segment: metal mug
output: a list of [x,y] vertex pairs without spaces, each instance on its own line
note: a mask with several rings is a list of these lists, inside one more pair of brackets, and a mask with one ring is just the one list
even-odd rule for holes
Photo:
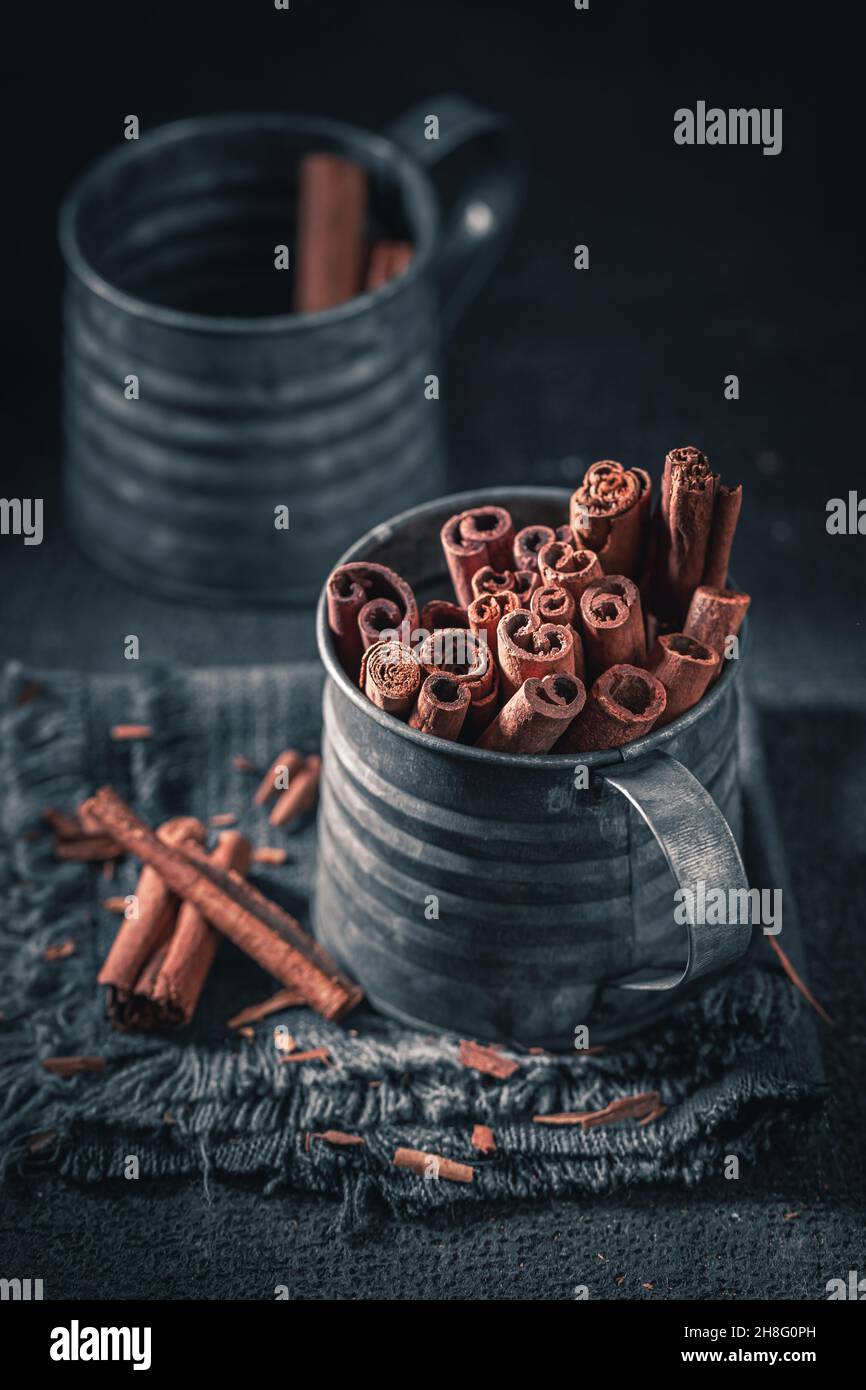
[[[70,530],[91,559],[122,578],[172,596],[233,603],[312,603],[334,559],[357,532],[392,511],[396,498],[410,504],[439,491],[445,463],[440,403],[425,399],[425,377],[437,372],[440,331],[451,326],[492,265],[520,199],[519,159],[508,122],[456,96],[441,96],[407,113],[384,135],[342,123],[282,114],[230,114],[185,120],[158,128],[102,158],[79,180],[62,205],[58,234],[68,270],[64,309],[65,489]],[[372,234],[408,238],[415,252],[406,275],[319,314],[291,314],[291,272],[275,271],[275,248],[293,239],[299,158],[310,151],[337,151],[368,168]],[[457,188],[445,227],[430,173],[453,171],[456,152],[477,143],[485,162]],[[425,113],[437,113],[439,139],[425,139]],[[277,508],[288,507],[288,530],[276,527]]]
[[[737,843],[742,827],[737,731],[739,661],[728,661],[719,680],[699,704],[664,728],[615,750],[575,755],[516,755],[489,752],[421,734],[371,704],[342,671],[332,643],[323,591],[317,613],[318,645],[327,672],[314,933],[360,984],[375,1007],[410,1023],[483,1039],[556,1049],[573,1046],[575,1027],[590,1025],[593,1040],[622,1035],[653,1021],[705,978],[743,955],[752,934],[747,924],[714,926],[674,922],[674,887],[734,890],[748,887]],[[567,514],[568,491],[551,488],[503,488],[455,495],[409,510],[361,538],[342,558],[385,562],[413,584],[420,601],[451,593],[438,533],[446,518],[466,508],[495,503],[510,508],[516,528],[540,521],[557,526]],[[580,764],[589,770],[588,790],[574,774]]]

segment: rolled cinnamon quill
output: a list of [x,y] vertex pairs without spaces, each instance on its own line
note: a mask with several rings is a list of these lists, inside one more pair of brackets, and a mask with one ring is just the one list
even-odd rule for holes
[[468,685],[458,683],[451,677],[439,674],[428,675],[421,687],[416,704],[409,718],[410,726],[422,732],[453,741],[459,738],[471,701]]
[[485,593],[474,599],[467,610],[468,624],[471,631],[477,634],[484,634],[490,651],[495,651],[496,630],[501,619],[505,614],[517,611],[523,605],[514,590],[505,590],[494,593]]
[[367,206],[367,174],[360,166],[335,154],[322,153],[307,155],[300,163],[298,187],[298,216],[294,302],[295,311],[306,313],[322,311],[351,299],[361,291],[364,251],[364,235]]
[[703,586],[720,587],[726,586],[731,550],[742,503],[742,484],[732,489],[721,484],[717,487],[711,533],[702,580]]
[[664,726],[696,704],[720,669],[720,656],[712,648],[684,634],[669,634],[658,637],[647,667],[664,686],[666,691],[666,709],[658,719],[656,727]]
[[539,572],[544,585],[556,585],[567,590],[578,604],[587,587],[603,576],[604,572],[596,553],[586,548],[576,548],[565,542],[555,541],[541,548],[538,559]]
[[479,693],[479,686],[468,685],[471,697],[463,729],[463,740],[471,743],[475,741],[496,715],[500,705],[500,681],[499,672],[495,662],[491,657],[489,661],[489,671],[486,680],[488,687],[485,693]]
[[651,495],[651,481],[647,472],[640,468],[627,469],[614,460],[600,460],[589,467],[582,483],[572,496],[570,506],[571,527],[575,546],[587,548],[595,552],[605,573],[637,575],[641,563],[648,530]]
[[484,594],[505,591],[515,591],[515,574],[512,570],[498,571],[494,570],[490,565],[484,565],[472,575],[471,586],[473,598],[477,598]]
[[471,585],[472,577],[478,570],[487,565],[500,572],[508,570],[512,562],[514,531],[511,516],[504,507],[492,506],[466,510],[451,517],[443,526],[440,533],[441,541],[458,602],[467,608],[474,596]]
[[646,655],[646,636],[640,594],[636,584],[624,575],[609,575],[593,582],[580,598],[580,610],[584,641],[584,651],[589,677],[593,679],[612,666],[623,664],[644,667]]
[[407,717],[415,702],[422,680],[422,669],[412,649],[403,643],[392,641],[380,641],[363,653],[361,672],[361,686],[368,698],[381,709],[401,717]]
[[398,634],[402,618],[401,610],[395,602],[386,598],[376,598],[368,601],[360,610],[357,621],[362,643],[364,650],[386,637]]
[[530,525],[521,529],[515,536],[513,547],[513,569],[518,570],[532,570],[538,568],[538,556],[541,548],[557,539],[554,529],[546,525]]
[[662,485],[650,591],[650,606],[662,623],[679,627],[682,623],[693,591],[703,581],[713,524],[718,477],[713,474],[706,456],[693,445],[672,450],[666,457]]
[[353,681],[357,679],[365,643],[358,623],[361,612],[372,599],[386,599],[394,603],[400,612],[400,640],[408,642],[418,625],[418,607],[411,586],[394,571],[379,563],[351,562],[335,569],[329,577],[326,587],[328,622],[341,663]]
[[727,588],[700,585],[696,588],[690,602],[683,633],[712,648],[724,659],[726,639],[738,633],[750,604],[750,596]]
[[569,723],[576,718],[585,704],[586,692],[582,683],[576,677],[563,673],[537,678],[529,678],[512,697],[478,740],[475,746],[489,750],[513,753],[547,753],[565,732]]
[[585,706],[553,751],[565,753],[579,753],[619,747],[640,737],[649,731],[665,711],[666,692],[659,680],[649,672],[630,665],[619,665],[611,668],[598,677],[590,690]]
[[509,700],[528,678],[563,672],[572,676],[575,672],[575,633],[570,627],[542,622],[536,614],[521,609],[502,618],[497,629],[497,647],[502,699]]
[[[180,905],[174,927],[167,944],[160,952],[156,970],[143,972],[129,1010],[141,1009],[151,1027],[179,1027],[190,1023],[220,942],[219,935],[193,904],[185,902]],[[208,861],[218,868],[235,871],[244,877],[248,871],[252,854],[250,842],[240,832],[228,831],[222,834]]]
[[297,921],[243,880],[237,872],[217,870],[198,847],[180,849],[164,844],[131,810],[110,787],[102,787],[86,804],[90,812],[99,819],[110,835],[158,873],[177,896],[195,904],[209,922],[287,987],[297,987],[308,1004],[327,1018],[338,1019],[356,1005],[363,995],[359,987],[344,976],[324,949],[302,930]]
[[530,611],[538,616],[542,622],[551,622],[557,624],[574,626],[576,607],[575,599],[568,591],[555,583],[542,585],[533,592],[530,599]]
[[[108,987],[108,1011],[113,1020],[123,1027],[123,1015],[143,972],[161,948],[165,946],[173,929],[178,909],[177,897],[160,873],[146,863],[140,873],[134,893],[135,914],[124,918],[97,977],[97,983]],[[204,825],[193,817],[178,817],[165,822],[152,839],[168,847],[189,843],[203,844],[206,833]]]

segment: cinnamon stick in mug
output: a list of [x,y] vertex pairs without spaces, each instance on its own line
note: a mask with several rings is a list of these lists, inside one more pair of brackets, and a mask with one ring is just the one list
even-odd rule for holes
[[458,683],[451,677],[438,673],[427,676],[420,689],[417,701],[408,721],[410,726],[422,732],[453,741],[459,737],[471,702],[470,691],[467,685]]
[[517,611],[522,605],[516,593],[512,590],[506,590],[495,593],[485,593],[474,599],[467,609],[468,624],[471,631],[477,634],[484,634],[490,651],[495,651],[496,643],[496,630],[501,619],[505,614]]
[[415,702],[423,677],[422,669],[412,649],[403,643],[392,641],[381,641],[364,651],[361,668],[361,686],[368,698],[381,709],[401,717],[407,717]]
[[503,707],[476,743],[476,747],[510,753],[546,753],[566,731],[568,724],[577,717],[585,704],[586,692],[582,682],[572,675],[559,673],[539,678],[529,678]]
[[380,240],[374,244],[370,254],[364,287],[367,292],[374,291],[390,281],[405,273],[412,259],[413,248],[410,242],[389,240]]
[[541,622],[537,615],[522,609],[504,617],[500,622],[497,631],[497,648],[502,696],[507,702],[526,680],[533,676],[540,678],[558,672],[575,675],[575,634],[573,629],[567,626]]
[[566,542],[555,541],[541,548],[538,559],[538,566],[543,584],[548,585],[554,584],[567,590],[578,604],[588,586],[603,576],[604,572],[598,557],[592,550],[573,546]]
[[666,707],[655,727],[662,727],[698,703],[720,668],[720,658],[718,653],[706,645],[685,634],[669,634],[658,637],[647,667],[664,686],[666,691]]
[[491,505],[467,510],[451,517],[441,528],[440,537],[457,599],[463,607],[468,607],[474,596],[471,585],[472,577],[478,570],[487,565],[500,572],[508,570],[512,562],[514,531],[511,516],[505,508]]
[[581,484],[570,499],[571,528],[575,547],[587,547],[595,552],[605,573],[637,575],[641,563],[648,533],[651,495],[651,479],[643,468],[626,469],[618,461],[600,460],[589,467]]
[[750,596],[730,589],[703,585],[697,587],[692,596],[683,630],[689,636],[713,649],[722,657],[726,656],[725,647],[727,638],[738,633],[750,604]]
[[652,728],[664,712],[666,703],[666,692],[659,680],[646,670],[624,664],[612,667],[597,678],[590,691],[584,708],[555,747],[556,752],[579,753],[620,747],[642,736]]
[[518,570],[529,570],[538,569],[538,558],[541,548],[557,539],[556,533],[551,526],[537,524],[527,526],[518,531],[515,537],[513,547],[513,569]]
[[640,594],[636,584],[625,576],[611,574],[593,582],[580,598],[580,609],[587,669],[593,679],[612,666],[625,664],[643,668],[646,656],[646,636]]
[[307,155],[300,163],[298,189],[298,213],[294,305],[296,312],[309,313],[329,309],[354,297],[361,291],[367,204],[367,174],[362,167],[338,155],[322,153]]

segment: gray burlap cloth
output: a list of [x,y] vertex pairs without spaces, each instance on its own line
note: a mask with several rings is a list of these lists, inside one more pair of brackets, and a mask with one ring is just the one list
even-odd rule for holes
[[[108,884],[97,865],[58,862],[41,814],[45,807],[70,808],[97,786],[109,781],[152,826],[171,815],[234,812],[255,845],[284,845],[288,863],[255,871],[254,882],[306,923],[316,850],[315,824],[276,832],[250,803],[256,781],[233,767],[232,754],[243,754],[264,768],[287,745],[311,752],[320,740],[321,672],[312,666],[88,677],[7,670],[0,709],[0,1070],[0,1150],[4,1167],[27,1172],[48,1162],[77,1180],[122,1176],[127,1155],[138,1156],[141,1175],[257,1176],[269,1190],[286,1187],[339,1196],[349,1224],[384,1204],[396,1214],[483,1200],[597,1193],[634,1182],[693,1182],[722,1172],[725,1154],[752,1159],[784,1124],[804,1124],[823,1088],[812,1020],[760,934],[747,959],[645,1034],[593,1056],[520,1055],[518,1071],[503,1082],[460,1065],[456,1039],[411,1030],[362,1008],[339,1026],[302,1008],[262,1020],[252,1041],[226,1028],[230,1015],[269,996],[278,986],[226,941],[222,943],[192,1026],[172,1036],[119,1035],[109,1027],[96,975],[119,921],[101,906],[106,895],[133,892],[138,865],[125,858]],[[760,886],[781,884],[784,871],[757,744],[747,749],[747,868]],[[652,1123],[592,1128],[539,1126],[531,1118],[543,1112],[597,1110],[619,1096],[658,1089],[668,1112]],[[473,1183],[430,1181],[393,1166],[397,1146],[415,1147],[474,1165]],[[272,1030],[282,1021],[303,1049],[327,1046],[333,1064],[282,1065]],[[40,1058],[92,1054],[106,1059],[105,1070],[62,1079],[40,1067]],[[136,743],[111,742],[108,730],[117,722],[148,722],[154,736]],[[309,1136],[332,1128],[362,1136],[366,1145],[340,1149]],[[469,1137],[477,1122],[493,1128],[498,1148],[488,1157],[473,1150]],[[785,898],[784,948],[800,958],[791,894]],[[44,960],[45,948],[72,938],[76,951],[62,960]],[[16,698],[34,678],[42,685],[39,694],[16,708]]]

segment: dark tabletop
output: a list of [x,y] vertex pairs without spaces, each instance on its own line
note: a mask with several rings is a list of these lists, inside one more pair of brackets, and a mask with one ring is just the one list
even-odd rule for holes
[[[211,665],[313,656],[311,613],[214,611],[160,601],[119,584],[82,558],[64,532],[59,487],[58,353],[61,271],[54,245],[55,206],[72,177],[114,141],[124,114],[134,110],[147,127],[186,113],[252,107],[324,112],[376,127],[414,100],[453,88],[515,117],[528,136],[531,160],[527,207],[505,257],[450,346],[444,392],[454,486],[517,482],[573,484],[583,466],[602,456],[645,465],[657,476],[668,447],[696,442],[729,482],[743,481],[747,496],[733,563],[739,583],[754,596],[750,683],[762,710],[771,769],[803,922],[811,985],[838,1024],[822,1031],[830,1094],[824,1122],[771,1154],[760,1170],[691,1191],[628,1191],[600,1200],[478,1211],[467,1220],[385,1224],[362,1239],[337,1235],[330,1203],[282,1195],[266,1200],[254,1186],[144,1184],[69,1188],[43,1169],[11,1182],[0,1211],[1,1270],[45,1278],[47,1296],[270,1298],[281,1283],[296,1297],[568,1297],[584,1282],[601,1298],[821,1298],[827,1280],[863,1268],[864,992],[866,973],[860,895],[865,827],[866,651],[863,629],[864,537],[826,534],[826,501],[866,485],[859,447],[861,257],[848,197],[863,136],[851,47],[841,30],[843,6],[825,5],[800,27],[790,5],[615,5],[438,4],[413,14],[397,3],[316,5],[294,0],[288,13],[237,5],[151,5],[132,42],[99,4],[52,17],[51,40],[34,29],[9,46],[3,117],[13,214],[4,224],[9,361],[3,373],[4,494],[46,497],[46,542],[37,548],[0,536],[0,655],[51,667],[112,670],[125,633],[138,632],[145,662]],[[697,102],[784,108],[784,152],[768,159],[757,149],[680,149],[672,143],[673,109]],[[590,245],[591,271],[575,273],[570,248]],[[724,400],[723,378],[739,375],[740,400]]]

